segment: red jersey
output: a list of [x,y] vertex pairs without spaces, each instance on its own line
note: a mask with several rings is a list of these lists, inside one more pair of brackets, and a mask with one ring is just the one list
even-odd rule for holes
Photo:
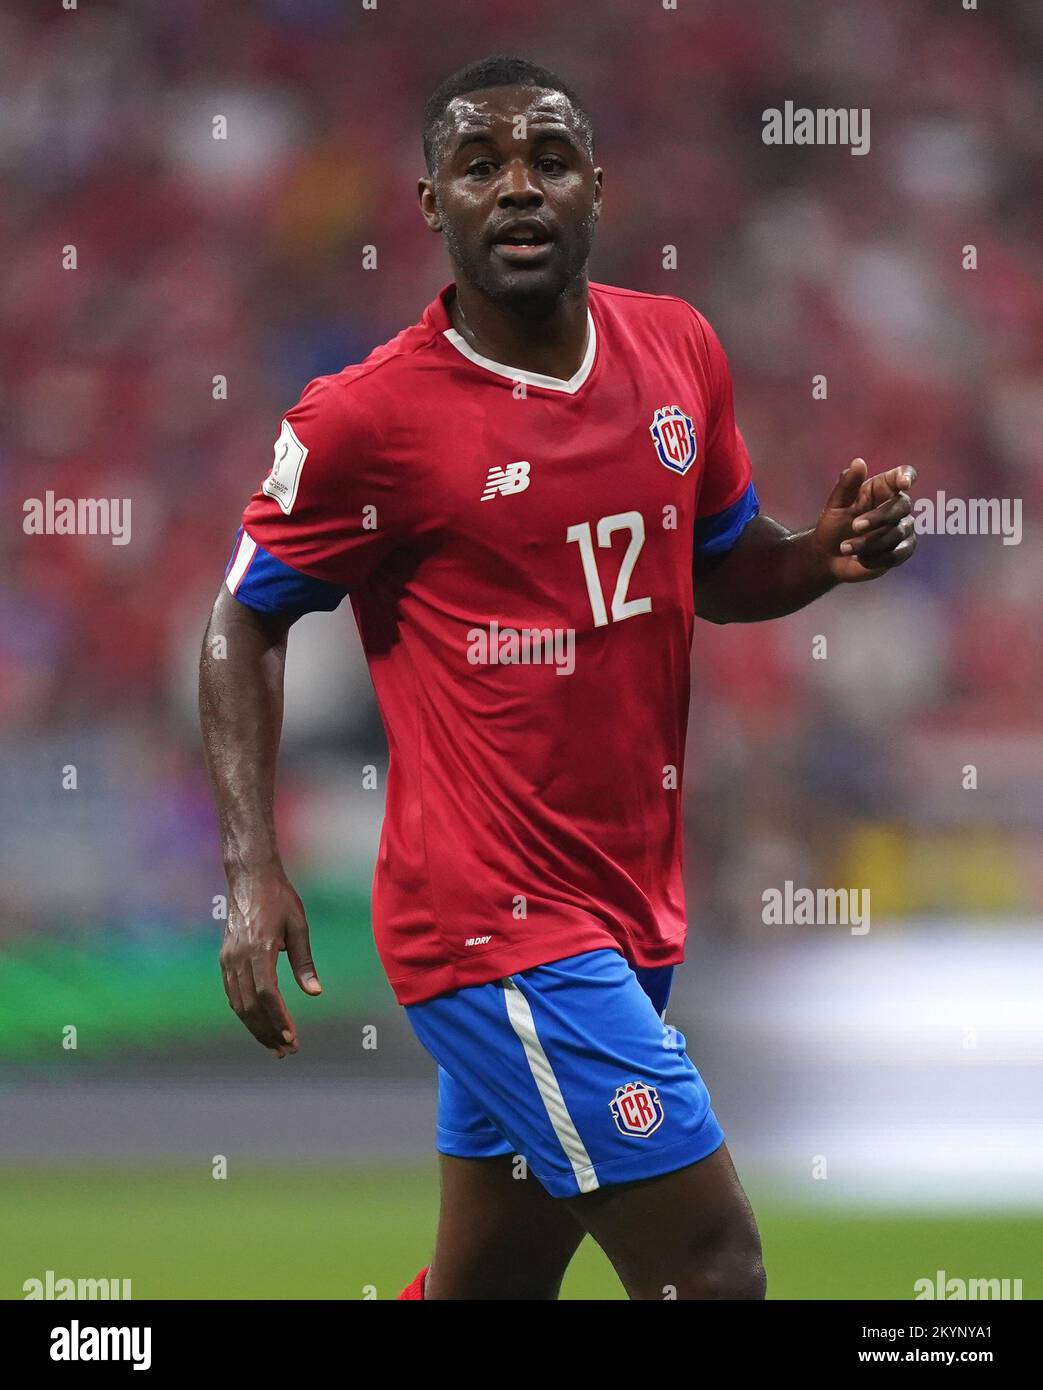
[[683,300],[592,284],[583,364],[566,382],[481,358],[454,330],[447,310],[455,287],[445,288],[419,321],[358,364],[311,382],[282,422],[273,468],[248,506],[225,582],[239,600],[258,609],[301,612],[351,601],[390,746],[386,804],[373,888],[373,922],[378,951],[399,1002],[409,1004],[588,950],[611,947],[639,967],[681,962],[686,929],[682,868],[682,776],[688,711],[694,553],[730,549],[757,508],[747,452],[736,426],[727,358],[707,322]]

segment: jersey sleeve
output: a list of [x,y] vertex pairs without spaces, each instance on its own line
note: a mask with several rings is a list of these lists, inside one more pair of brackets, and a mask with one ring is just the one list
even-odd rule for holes
[[731,373],[723,347],[709,323],[696,313],[706,349],[710,397],[700,491],[696,514],[695,543],[697,553],[704,557],[724,554],[736,544],[747,524],[759,512],[759,503],[753,483],[750,457],[735,418]]
[[335,609],[348,592],[362,584],[394,545],[394,487],[382,458],[379,434],[358,396],[334,378],[318,378],[306,387],[299,401],[283,418],[271,469],[246,508],[225,577],[227,588],[240,602],[259,611],[301,614],[311,611]]

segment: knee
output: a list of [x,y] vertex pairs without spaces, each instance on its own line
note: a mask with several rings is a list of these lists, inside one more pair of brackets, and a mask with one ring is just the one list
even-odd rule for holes
[[703,1258],[695,1257],[687,1274],[687,1285],[691,1291],[682,1296],[689,1298],[713,1300],[748,1301],[764,1300],[767,1282],[759,1240],[740,1243]]
[[711,1244],[699,1244],[674,1255],[668,1267],[661,1265],[656,1281],[640,1280],[637,1288],[629,1287],[630,1298],[664,1300],[709,1300],[750,1301],[763,1300],[766,1295],[766,1278],[759,1236],[755,1227],[738,1231]]

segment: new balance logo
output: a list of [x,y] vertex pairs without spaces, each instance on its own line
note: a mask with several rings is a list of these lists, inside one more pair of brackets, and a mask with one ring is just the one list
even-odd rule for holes
[[486,485],[480,500],[489,500],[497,495],[507,495],[523,491],[530,485],[530,463],[526,461],[517,461],[509,464],[504,468],[494,465],[489,471]]

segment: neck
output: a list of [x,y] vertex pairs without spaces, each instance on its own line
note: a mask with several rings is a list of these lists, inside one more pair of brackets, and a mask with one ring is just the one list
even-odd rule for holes
[[448,306],[452,325],[477,353],[503,365],[564,380],[570,379],[580,368],[587,346],[588,282],[584,275],[581,280],[567,291],[549,313],[538,317],[526,316],[490,299],[464,280],[458,280]]

